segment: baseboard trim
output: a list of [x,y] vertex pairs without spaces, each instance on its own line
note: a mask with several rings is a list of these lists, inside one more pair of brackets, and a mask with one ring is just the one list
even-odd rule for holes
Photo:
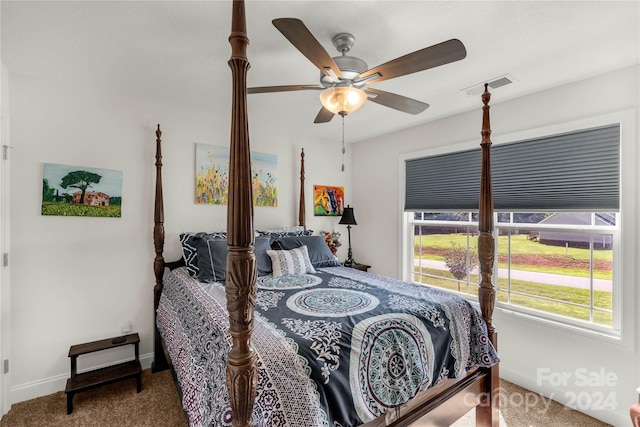
[[[566,406],[570,402],[565,398],[567,390],[557,388],[553,388],[549,386],[538,386],[536,378],[531,378],[507,367],[501,363],[500,368],[500,377],[505,380],[522,387],[542,395]],[[616,410],[584,410],[580,412],[614,426],[621,426],[630,424],[630,417],[628,411],[628,407],[623,407],[620,404]]]
[[[64,391],[69,374],[67,373],[61,375],[25,383],[11,387],[10,392],[10,402],[13,404],[43,396],[55,393],[60,391]],[[140,355],[140,362],[143,369],[149,369],[153,360],[153,352],[145,355]],[[89,370],[101,368],[116,363],[123,362],[130,359],[123,359],[123,360],[96,366],[81,370],[78,372],[84,372]]]

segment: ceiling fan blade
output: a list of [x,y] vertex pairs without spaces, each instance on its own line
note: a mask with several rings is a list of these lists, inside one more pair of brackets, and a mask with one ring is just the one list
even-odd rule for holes
[[286,85],[282,86],[273,86],[257,87],[247,88],[247,94],[261,93],[284,92],[290,91],[311,90],[321,90],[325,88],[318,85]]
[[366,71],[359,76],[359,79],[364,79],[377,73],[379,77],[374,77],[367,81],[367,85],[373,83],[421,71],[443,65],[460,60],[466,57],[466,49],[460,40],[452,39],[423,49],[422,49],[395,59]]
[[330,111],[323,107],[322,107],[318,114],[317,115],[314,121],[314,123],[325,123],[331,121],[335,114]]
[[272,21],[273,25],[306,57],[327,76],[333,77],[332,74],[337,77],[341,76],[340,70],[332,58],[326,51],[301,20],[294,18],[279,18]]
[[369,97],[368,100],[379,104],[388,107],[410,114],[419,114],[428,108],[429,104],[410,98],[400,95],[375,89],[371,88],[368,88],[364,91],[370,94],[374,94],[376,97]]

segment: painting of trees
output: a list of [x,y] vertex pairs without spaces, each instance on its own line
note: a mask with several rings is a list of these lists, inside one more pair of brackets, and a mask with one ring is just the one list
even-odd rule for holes
[[122,172],[113,170],[43,163],[42,215],[67,216],[116,217],[121,217],[122,203]]
[[69,188],[76,188],[82,191],[79,204],[84,204],[84,199],[87,188],[92,186],[90,185],[99,183],[102,177],[102,176],[88,171],[80,170],[70,172],[62,178],[60,186],[65,189]]

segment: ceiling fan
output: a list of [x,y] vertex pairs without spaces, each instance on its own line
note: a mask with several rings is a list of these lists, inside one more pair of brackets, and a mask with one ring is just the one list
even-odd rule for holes
[[347,55],[356,40],[350,33],[340,33],[333,37],[333,44],[342,55],[332,58],[300,19],[293,18],[279,18],[272,21],[273,25],[305,56],[321,71],[320,85],[294,85],[258,87],[248,88],[248,94],[309,90],[321,90],[322,107],[313,123],[328,123],[336,113],[343,116],[356,110],[368,100],[387,107],[411,114],[418,114],[428,108],[429,104],[400,95],[368,87],[374,83],[402,76],[457,61],[466,57],[466,49],[460,40],[453,39],[410,53],[369,69],[367,65],[362,59]]

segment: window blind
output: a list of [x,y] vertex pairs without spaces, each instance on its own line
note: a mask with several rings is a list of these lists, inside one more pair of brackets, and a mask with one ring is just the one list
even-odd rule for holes
[[[620,124],[614,124],[600,127],[492,146],[491,154],[494,207],[495,211],[542,211],[546,212],[577,211],[615,212],[619,210],[620,178]],[[481,148],[471,150],[406,160],[405,211],[477,211],[480,184]]]

